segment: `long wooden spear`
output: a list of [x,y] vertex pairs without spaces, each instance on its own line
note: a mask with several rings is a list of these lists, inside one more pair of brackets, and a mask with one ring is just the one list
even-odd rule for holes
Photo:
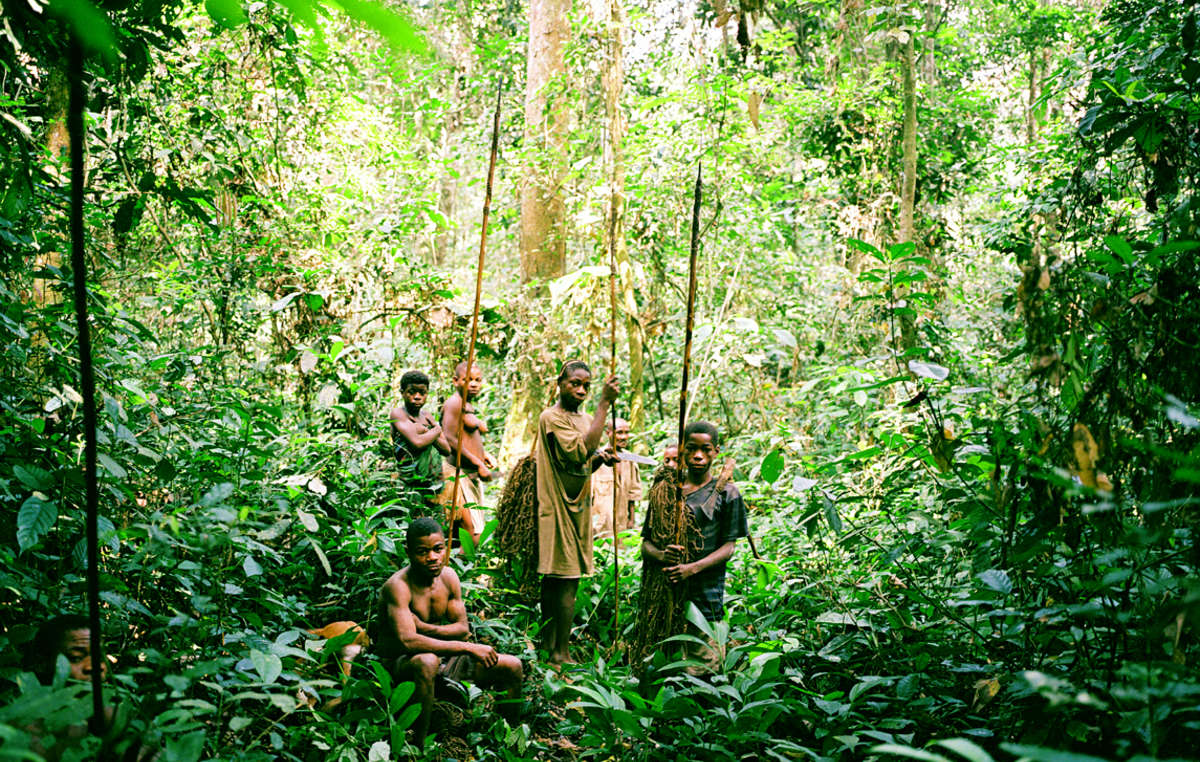
[[464,429],[464,420],[467,410],[467,390],[475,358],[475,348],[477,338],[486,247],[495,169],[497,164],[501,102],[503,91],[503,80],[497,87],[496,102],[493,118],[493,127],[490,156],[483,208],[480,243],[479,248],[471,329],[466,362],[466,368],[461,385],[458,390],[462,401],[458,421],[455,454],[454,486],[449,524],[452,529],[458,500],[462,493],[460,483],[462,452]]
[[87,590],[92,668],[91,674],[93,713],[89,723],[91,731],[98,736],[103,733],[104,717],[102,687],[102,658],[99,583],[97,452],[96,434],[97,418],[95,387],[87,303],[87,274],[83,214],[84,192],[84,138],[83,115],[85,107],[83,52],[79,40],[72,34],[69,44],[69,105],[67,120],[70,151],[71,183],[70,231],[72,242],[72,275],[80,364],[80,379],[84,418],[85,514],[87,565]]
[[700,232],[699,227],[702,191],[701,165],[698,161],[693,200],[686,320],[685,345],[683,358],[678,425],[678,450],[676,476],[679,492],[679,501],[675,532],[677,545],[683,545],[686,521],[685,502],[682,491],[685,471],[684,444],[684,433],[688,403],[688,392],[690,365],[693,335],[695,299],[697,287],[697,266]]
[[[617,284],[618,272],[616,260],[617,194],[614,178],[610,178],[611,187],[609,228],[608,232],[610,275],[610,374],[615,375],[617,370],[616,330],[617,318]],[[617,521],[618,501],[621,495],[620,488],[620,461],[613,463],[612,508],[613,555],[614,575],[614,644],[620,640],[620,571],[619,558],[620,540]],[[610,441],[613,457],[617,455],[617,407],[614,403],[612,407],[611,434]],[[624,504],[619,509],[624,510]]]

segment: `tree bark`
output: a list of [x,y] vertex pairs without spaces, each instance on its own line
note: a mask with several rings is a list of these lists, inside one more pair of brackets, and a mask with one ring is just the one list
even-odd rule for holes
[[637,314],[637,306],[634,293],[633,270],[624,234],[625,206],[625,170],[623,142],[626,127],[621,105],[624,78],[623,55],[623,32],[626,22],[622,0],[604,0],[598,9],[598,17],[606,24],[608,51],[602,72],[607,118],[607,165],[610,169],[609,182],[612,199],[608,214],[616,218],[607,220],[605,230],[613,230],[616,259],[618,263],[619,283],[629,354],[629,403],[628,420],[633,431],[640,429],[645,421],[645,409],[643,341]]
[[528,13],[529,22],[524,143],[527,158],[521,187],[520,248],[522,282],[551,279],[563,274],[565,267],[565,207],[560,193],[565,174],[567,118],[566,103],[552,97],[562,86],[566,70],[563,50],[568,34],[567,11],[570,0],[531,0]]

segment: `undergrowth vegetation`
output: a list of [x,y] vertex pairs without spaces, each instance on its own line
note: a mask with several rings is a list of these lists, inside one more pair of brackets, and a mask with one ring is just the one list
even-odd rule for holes
[[[1192,759],[1200,736],[1198,486],[1200,482],[1200,236],[1197,14],[1183,5],[1124,0],[1093,16],[1089,5],[971,3],[928,36],[942,57],[922,89],[938,105],[923,111],[917,237],[895,244],[901,101],[895,71],[917,9],[885,8],[851,18],[835,7],[766,9],[752,46],[727,35],[697,70],[667,45],[641,45],[630,57],[629,257],[622,274],[623,339],[639,341],[635,449],[656,456],[672,438],[683,329],[683,189],[697,152],[711,174],[692,416],[717,422],[749,508],[751,537],[732,559],[725,622],[693,621],[720,656],[715,675],[690,674],[681,635],[662,644],[645,669],[627,658],[638,616],[640,537],[622,536],[617,581],[611,540],[597,542],[597,573],[580,585],[572,668],[539,664],[537,605],[506,577],[489,524],[454,557],[476,637],[526,663],[525,705],[515,725],[500,719],[488,694],[471,685],[464,716],[447,716],[424,750],[405,738],[416,717],[412,683],[397,682],[369,650],[342,677],[334,659],[347,637],[324,640],[309,631],[350,619],[373,631],[380,585],[405,562],[403,534],[418,507],[399,491],[385,440],[400,370],[419,366],[435,376],[434,406],[467,342],[463,206],[443,206],[448,193],[478,194],[477,150],[461,137],[486,118],[476,64],[492,75],[523,67],[518,7],[424,8],[421,19],[451,52],[421,66],[334,17],[310,27],[268,2],[228,26],[188,3],[138,3],[121,10],[123,70],[92,69],[88,229],[97,251],[89,302],[99,388],[100,580],[112,731],[51,749],[52,759],[157,751],[161,760],[595,759],[599,760],[860,759],[1076,762]],[[4,34],[0,209],[0,759],[31,759],[90,716],[90,691],[60,673],[39,683],[26,662],[38,624],[58,613],[85,610],[83,432],[67,238],[62,154],[41,142],[57,114],[57,21],[24,11]],[[608,199],[594,126],[584,118],[574,129],[572,272],[537,289],[507,283],[518,266],[515,200],[499,210],[479,352],[489,383],[479,406],[497,442],[523,388],[538,397],[560,354],[606,362],[608,268],[599,266],[598,198]],[[679,41],[684,27],[639,4],[631,28]],[[593,21],[574,17],[573,65],[596,53]],[[508,95],[504,151],[524,161],[515,97]],[[597,107],[593,84],[562,96],[579,115]],[[1039,75],[1025,90],[994,82],[1029,66]],[[977,46],[1000,62],[984,73]],[[723,11],[698,9],[706,29]],[[1004,114],[1027,105],[1029,122]]]

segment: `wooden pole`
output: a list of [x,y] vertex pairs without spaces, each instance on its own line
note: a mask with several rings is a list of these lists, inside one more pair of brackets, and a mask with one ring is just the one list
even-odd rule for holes
[[688,403],[688,389],[694,322],[695,299],[697,287],[697,266],[699,242],[699,226],[702,191],[701,165],[698,161],[693,200],[686,318],[685,341],[682,370],[678,425],[678,451],[676,477],[679,491],[679,505],[675,530],[677,545],[682,545],[684,540],[685,514],[685,503],[682,490],[685,470],[684,455],[684,433]]
[[493,118],[493,129],[490,155],[482,217],[481,234],[478,257],[473,311],[465,374],[458,390],[462,401],[458,423],[455,453],[455,466],[449,525],[448,530],[452,528],[458,500],[461,493],[460,479],[464,426],[467,403],[467,389],[475,358],[475,347],[477,338],[486,247],[495,169],[497,164],[501,101],[503,90],[503,81],[497,86],[496,103]]
[[[616,261],[616,252],[617,190],[614,182],[615,178],[610,177],[610,216],[608,233],[610,276],[610,374],[615,375],[617,371],[616,329],[617,321],[617,285],[618,271]],[[619,460],[612,467],[613,476],[612,495],[612,517],[614,582],[614,643],[619,642],[620,636],[619,611],[620,607],[619,558],[620,538],[617,529],[617,502],[620,495],[620,485]],[[614,457],[617,452],[617,407],[614,403],[612,408],[610,445]]]
[[87,591],[91,655],[93,667],[91,674],[93,713],[89,723],[92,734],[101,735],[104,731],[103,677],[99,588],[97,451],[96,436],[97,417],[94,374],[87,303],[87,275],[83,215],[84,189],[84,135],[83,116],[86,104],[83,77],[83,50],[78,40],[73,34],[69,44],[69,107],[67,117],[70,151],[71,193],[70,221],[69,225],[72,244],[72,275],[80,364],[80,382],[84,416],[85,519],[87,562]]

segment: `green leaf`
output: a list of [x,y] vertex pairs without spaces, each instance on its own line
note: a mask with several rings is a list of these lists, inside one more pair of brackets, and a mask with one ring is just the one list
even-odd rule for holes
[[388,702],[388,709],[389,713],[394,715],[407,703],[415,691],[415,684],[410,681],[399,683],[392,692]]
[[399,717],[395,720],[394,727],[398,728],[403,731],[410,727],[416,720],[421,713],[422,707],[420,703],[414,703],[409,705]]
[[381,35],[396,50],[417,53],[424,53],[427,47],[426,42],[418,34],[412,23],[380,2],[367,0],[325,0],[325,4],[335,8],[340,7],[351,17],[363,23]]
[[1132,248],[1129,243],[1119,236],[1109,235],[1104,237],[1104,242],[1107,247],[1127,264],[1131,262],[1133,258],[1133,253]]
[[1102,758],[1076,753],[1020,744],[1002,743],[1000,749],[1019,757],[1019,762],[1109,762]]
[[171,762],[197,762],[203,752],[206,732],[201,729],[180,737],[170,738],[166,741],[166,751],[165,758]]
[[765,456],[762,462],[760,473],[763,479],[767,482],[772,484],[778,480],[784,470],[785,460],[782,451],[778,449],[774,449]]
[[961,738],[954,738],[936,741],[935,745],[941,746],[950,750],[964,757],[971,762],[994,762],[993,757],[980,747],[969,740]]
[[939,365],[911,359],[908,363],[909,370],[918,376],[935,380],[944,380],[949,376],[949,369]]
[[48,490],[51,486],[52,480],[51,474],[46,470],[36,466],[24,466],[18,465],[13,468],[14,476],[26,487],[31,490],[44,491]]
[[219,25],[227,29],[233,29],[247,22],[247,18],[240,0],[205,0],[205,8],[211,18]]
[[97,53],[110,60],[114,58],[116,50],[116,38],[108,16],[88,0],[53,0],[49,4],[49,10],[55,15],[67,21],[82,44],[93,53]]
[[880,744],[872,747],[871,751],[878,754],[897,756],[913,759],[922,760],[925,762],[952,762],[948,758],[937,754],[920,749],[892,744]]
[[249,577],[260,576],[263,572],[261,565],[251,556],[247,556],[243,562],[243,569],[246,576]]
[[278,678],[282,672],[282,663],[280,658],[276,655],[272,653],[266,653],[256,650],[252,650],[250,656],[251,661],[259,675],[262,682],[266,684],[274,683]]
[[122,480],[128,477],[127,471],[112,458],[104,453],[98,453],[97,457],[100,464],[110,475],[117,479]]
[[39,540],[55,523],[58,513],[56,504],[42,499],[35,496],[31,496],[25,500],[18,512],[17,521],[17,537],[20,553],[36,545]]
[[1007,573],[1002,570],[994,569],[990,569],[979,574],[978,577],[985,586],[999,593],[1006,595],[1012,592],[1013,585]]

